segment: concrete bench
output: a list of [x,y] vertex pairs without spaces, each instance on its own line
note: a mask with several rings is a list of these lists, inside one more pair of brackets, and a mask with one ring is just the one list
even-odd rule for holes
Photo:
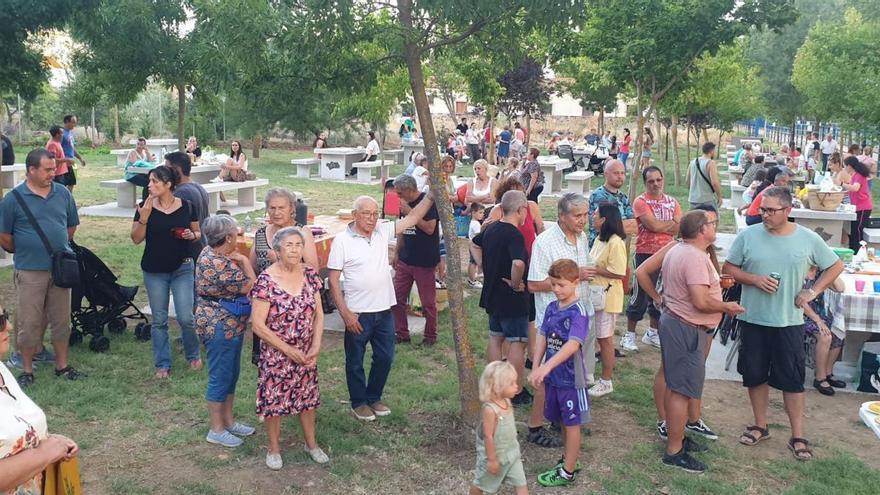
[[126,159],[128,155],[134,149],[115,149],[110,151],[110,155],[115,155],[116,157],[117,166],[123,167],[125,165]]
[[99,182],[101,187],[110,188],[115,188],[117,192],[117,205],[121,208],[135,208],[137,196],[136,186],[124,179],[116,179],[114,180],[108,180]]
[[380,168],[380,174],[378,178],[387,177],[389,172],[389,167],[393,164],[393,160],[375,160],[377,161],[357,162],[353,163],[352,167],[357,169],[357,182],[370,184],[372,180],[372,170],[375,168]]
[[731,195],[730,199],[731,201],[731,206],[734,208],[738,208],[744,205],[742,195],[747,188],[736,183],[731,183],[730,187]]
[[564,176],[564,177],[568,184],[566,192],[572,192],[584,195],[586,191],[590,191],[591,180],[595,173],[588,171],[575,171]]
[[209,204],[209,212],[213,212],[220,208],[220,193],[230,191],[238,191],[238,206],[248,206],[253,207],[256,203],[256,187],[265,186],[269,184],[268,179],[255,179],[255,180],[240,182],[213,182],[202,185],[208,194]]
[[295,165],[297,170],[296,175],[297,178],[310,178],[312,166],[319,165],[321,161],[315,158],[308,158],[306,159],[295,159],[291,160],[291,164]]
[[7,165],[3,165],[0,169],[0,186],[4,189],[11,189],[18,185],[20,181],[18,176],[20,172],[25,172],[26,166],[20,163],[21,164]]
[[386,150],[383,151],[384,156],[392,158],[394,164],[406,164],[403,148],[400,149],[396,149]]
[[864,228],[863,231],[863,239],[868,243],[869,247],[873,247],[876,249],[880,249],[880,228]]

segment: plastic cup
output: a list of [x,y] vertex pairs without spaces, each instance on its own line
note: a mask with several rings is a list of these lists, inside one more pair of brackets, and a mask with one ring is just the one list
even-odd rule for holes
[[880,293],[880,280],[875,280],[873,283],[873,289],[874,293]]
[[866,282],[867,281],[857,279],[855,282],[855,286],[856,292],[863,293],[865,288]]

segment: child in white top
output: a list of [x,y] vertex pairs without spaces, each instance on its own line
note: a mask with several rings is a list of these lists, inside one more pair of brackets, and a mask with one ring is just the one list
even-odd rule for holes
[[[481,232],[481,225],[485,215],[485,206],[479,203],[472,203],[470,207],[471,220],[468,233],[468,238],[472,241],[475,236]],[[474,255],[474,250],[477,249],[470,241],[470,256],[468,268],[468,284],[473,288],[482,288],[482,284],[477,279],[477,275],[480,269],[480,264]]]

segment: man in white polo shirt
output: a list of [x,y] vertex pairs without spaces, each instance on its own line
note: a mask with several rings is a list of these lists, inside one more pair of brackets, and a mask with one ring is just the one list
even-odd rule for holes
[[839,150],[839,146],[833,135],[829,133],[824,141],[822,141],[820,145],[822,157],[823,171],[827,171],[827,164],[829,156]]
[[[580,283],[578,287],[579,302],[585,307],[591,319],[594,312],[589,296],[588,282],[596,273],[595,266],[590,255],[588,236],[584,231],[588,218],[589,201],[583,195],[575,193],[565,193],[558,202],[558,223],[548,228],[537,237],[533,244],[528,273],[528,290],[535,295],[536,317],[536,326],[540,330],[547,306],[556,299],[551,289],[548,271],[553,262],[560,259],[571,259],[577,263],[580,273]],[[543,390],[536,389],[531,413],[528,422],[529,430],[527,440],[543,447],[559,447],[562,443],[544,427],[543,405],[544,401]],[[584,356],[593,356],[595,351],[595,336],[591,330],[583,350]],[[588,374],[592,375],[595,365],[595,358],[588,359],[586,365]],[[579,384],[579,388],[586,388],[586,384]]]
[[[344,339],[346,376],[352,410],[357,419],[372,421],[377,416],[387,416],[392,412],[381,400],[385,384],[392,364],[396,342],[393,317],[390,308],[397,303],[388,258],[388,248],[390,241],[423,218],[432,205],[431,197],[427,196],[404,217],[395,222],[378,223],[379,205],[372,197],[362,196],[355,200],[353,211],[354,220],[345,231],[336,236],[332,244],[327,264],[331,294],[347,328]],[[365,376],[363,361],[368,342],[372,347],[373,354],[369,382]],[[344,276],[344,292],[340,280],[340,275]]]

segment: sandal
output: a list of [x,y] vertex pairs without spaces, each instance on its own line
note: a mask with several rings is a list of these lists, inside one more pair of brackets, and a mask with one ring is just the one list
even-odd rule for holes
[[549,432],[547,428],[543,427],[536,431],[529,431],[527,438],[528,441],[544,448],[559,448],[563,446],[562,440],[558,437]]
[[[804,461],[810,460],[813,458],[813,454],[812,450],[809,446],[809,442],[805,438],[793,437],[788,441],[788,447],[789,449],[797,460]],[[805,446],[802,448],[796,448],[794,444],[798,444],[799,442]]]
[[23,372],[16,379],[18,384],[21,389],[27,389],[30,385],[34,383],[34,377],[33,373],[29,373]]
[[[770,437],[769,428],[770,427],[762,428],[756,425],[752,425],[747,427],[745,432],[741,436],[738,443],[748,446],[753,446]],[[756,437],[752,432],[758,432],[762,436]]]
[[846,382],[842,380],[836,379],[833,374],[829,374],[826,378],[825,381],[833,387],[836,388],[846,388]]
[[86,377],[87,375],[77,370],[71,366],[68,366],[62,369],[56,369],[54,372],[57,377],[61,377],[65,378],[69,380],[77,380]]

